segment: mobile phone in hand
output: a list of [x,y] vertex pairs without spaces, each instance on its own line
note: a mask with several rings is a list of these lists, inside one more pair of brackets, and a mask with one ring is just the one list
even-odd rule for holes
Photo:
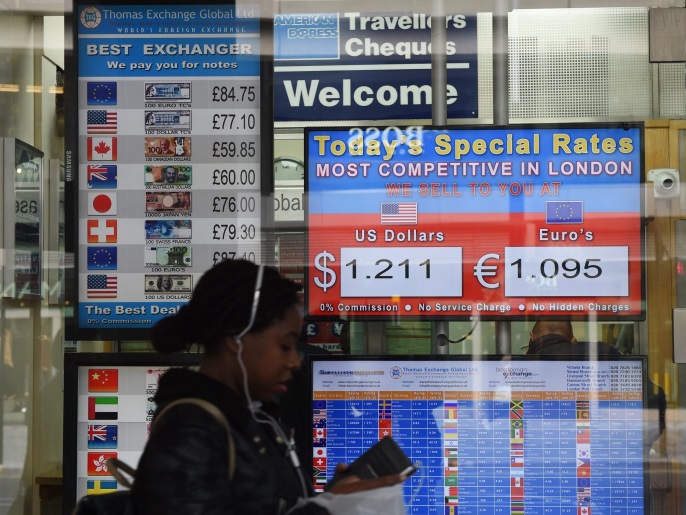
[[389,475],[404,474],[408,476],[417,471],[417,468],[392,438],[387,436],[382,439],[371,447],[349,465],[348,469],[344,472],[336,472],[331,481],[329,481],[325,487],[325,491],[330,490],[333,485],[342,478],[352,475],[358,476],[361,479],[371,479]]

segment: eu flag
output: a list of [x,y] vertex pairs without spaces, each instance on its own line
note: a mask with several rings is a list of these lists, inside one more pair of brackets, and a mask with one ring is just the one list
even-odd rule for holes
[[117,270],[117,247],[98,247],[92,246],[87,248],[87,270]]
[[574,223],[583,223],[583,201],[546,201],[546,223],[549,224]]
[[117,82],[87,82],[87,105],[117,105]]

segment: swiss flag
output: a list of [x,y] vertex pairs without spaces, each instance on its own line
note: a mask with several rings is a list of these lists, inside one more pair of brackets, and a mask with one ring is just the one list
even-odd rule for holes
[[117,161],[117,137],[87,137],[87,159],[90,161]]
[[89,219],[87,222],[87,243],[117,243],[117,220],[111,219]]
[[326,458],[315,458],[317,457],[313,458],[313,466],[320,468],[326,467]]

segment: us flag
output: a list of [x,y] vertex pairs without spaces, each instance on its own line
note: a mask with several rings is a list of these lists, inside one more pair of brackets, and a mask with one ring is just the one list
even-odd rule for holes
[[101,274],[89,274],[87,277],[87,298],[117,298],[117,276]]
[[115,134],[117,131],[117,111],[95,110],[87,110],[87,134]]
[[381,225],[417,225],[417,202],[401,202],[399,203],[381,203]]

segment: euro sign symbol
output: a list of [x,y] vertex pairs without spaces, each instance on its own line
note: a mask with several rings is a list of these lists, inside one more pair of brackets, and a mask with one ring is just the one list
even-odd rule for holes
[[332,287],[335,283],[337,278],[336,273],[327,266],[328,261],[335,261],[334,256],[326,251],[322,251],[315,258],[315,267],[319,270],[323,272],[323,281],[318,278],[318,277],[314,279],[315,284],[321,288],[326,292],[328,288]]
[[480,284],[486,288],[490,289],[499,288],[500,282],[490,283],[484,280],[484,277],[492,277],[496,275],[497,271],[497,265],[484,265],[485,261],[489,259],[500,259],[499,255],[494,253],[490,253],[482,256],[474,267],[474,275],[478,280]]

